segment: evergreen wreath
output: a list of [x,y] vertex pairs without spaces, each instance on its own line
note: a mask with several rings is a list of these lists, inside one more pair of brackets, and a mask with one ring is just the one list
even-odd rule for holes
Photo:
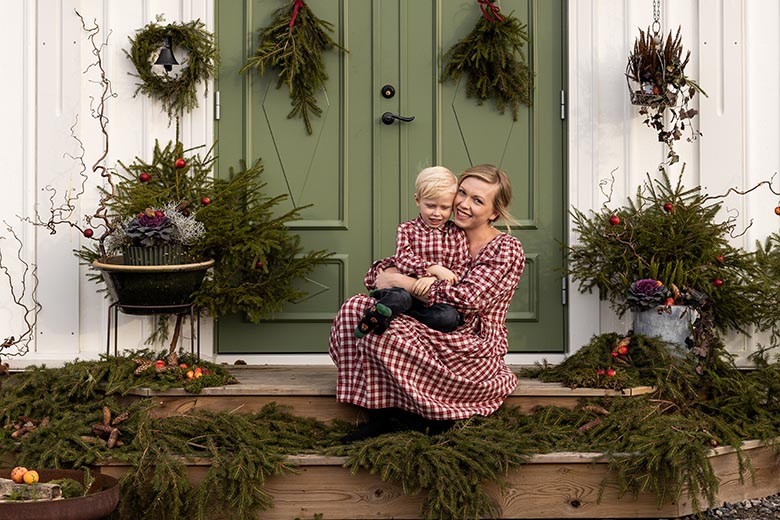
[[457,82],[464,73],[467,75],[466,92],[467,97],[477,97],[480,103],[493,96],[498,110],[502,115],[508,105],[512,107],[513,120],[517,120],[519,104],[523,103],[531,107],[531,93],[533,86],[533,76],[524,51],[524,46],[531,44],[527,27],[511,14],[503,16],[499,13],[500,9],[492,0],[478,0],[482,15],[471,33],[448,50],[444,55],[445,65],[442,81],[452,80]]
[[[131,45],[131,52],[124,52],[134,65],[141,82],[137,86],[135,96],[140,92],[162,102],[163,108],[171,119],[180,116],[185,110],[189,111],[198,106],[196,89],[202,81],[205,85],[208,94],[208,80],[215,76],[218,57],[213,34],[204,29],[205,25],[199,19],[184,23],[172,23],[162,26],[153,21],[137,32],[135,38],[129,38]],[[166,70],[161,76],[152,70],[153,58],[169,36],[177,46],[187,50],[186,65],[182,66],[178,77],[171,76]],[[158,16],[157,22],[162,22],[163,18]]]
[[328,77],[322,57],[322,52],[335,48],[346,51],[331,38],[328,32],[333,32],[333,24],[318,18],[302,0],[293,0],[277,10],[270,25],[260,30],[260,43],[255,55],[249,58],[245,66],[240,69],[241,74],[252,68],[256,68],[260,75],[264,75],[266,65],[278,69],[277,89],[285,84],[289,87],[292,109],[288,115],[288,119],[296,116],[303,118],[308,134],[312,134],[310,114],[320,116],[322,112],[316,101],[315,90],[323,88]]

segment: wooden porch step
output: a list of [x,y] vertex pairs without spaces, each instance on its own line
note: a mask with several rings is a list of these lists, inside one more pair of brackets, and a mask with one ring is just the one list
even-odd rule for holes
[[[684,490],[680,502],[658,506],[655,494],[643,492],[635,499],[629,494],[620,496],[619,487],[602,455],[597,453],[552,453],[532,456],[528,462],[507,475],[508,487],[503,493],[493,484],[486,491],[500,506],[500,518],[526,519],[563,518],[678,518],[694,512]],[[268,479],[265,486],[274,499],[273,509],[263,513],[262,518],[272,520],[309,519],[320,513],[328,520],[385,519],[419,519],[423,496],[404,496],[400,487],[364,470],[353,475],[344,466],[345,458],[307,455],[290,457],[290,461],[299,467],[296,473]],[[780,492],[780,481],[777,477],[777,459],[772,449],[757,441],[748,441],[742,446],[755,472],[755,480],[740,481],[737,457],[734,448],[722,447],[711,450],[710,456],[716,476],[720,483],[716,503],[737,502],[751,498],[764,497]],[[188,461],[188,478],[195,486],[203,480],[211,462],[207,458]],[[100,472],[120,479],[128,470],[126,463],[105,462],[99,466]],[[601,487],[606,478],[606,487]]]
[[[230,366],[229,370],[238,380],[240,384],[206,388],[199,394],[188,393],[181,389],[154,391],[147,388],[138,389],[130,394],[141,397],[153,397],[159,405],[154,413],[159,417],[185,412],[195,407],[217,411],[235,410],[250,413],[257,412],[268,403],[275,402],[292,408],[295,414],[324,421],[330,421],[336,418],[348,421],[358,420],[358,407],[335,401],[336,383],[336,367],[321,365],[259,366]],[[505,402],[506,406],[518,407],[527,412],[537,405],[553,405],[570,408],[575,406],[579,399],[586,397],[611,396],[637,396],[652,392],[654,388],[645,386],[626,389],[621,392],[612,390],[585,388],[571,389],[557,383],[547,383],[532,379],[520,379],[518,386]]]

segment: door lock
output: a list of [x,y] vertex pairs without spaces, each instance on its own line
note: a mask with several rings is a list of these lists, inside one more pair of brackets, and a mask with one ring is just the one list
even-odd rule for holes
[[382,114],[381,119],[382,123],[386,125],[392,125],[396,119],[403,122],[410,122],[414,120],[416,116],[402,116],[394,114],[390,112],[386,112]]
[[395,94],[395,89],[392,85],[388,84],[387,84],[382,87],[381,92],[382,96],[386,99],[391,99]]

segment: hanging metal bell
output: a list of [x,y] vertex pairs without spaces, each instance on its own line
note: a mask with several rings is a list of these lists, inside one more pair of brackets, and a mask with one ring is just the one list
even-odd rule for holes
[[170,36],[166,38],[166,44],[161,49],[158,57],[154,64],[155,65],[163,65],[166,71],[171,71],[173,65],[179,65],[179,63],[176,59],[173,53],[172,48],[172,40]]

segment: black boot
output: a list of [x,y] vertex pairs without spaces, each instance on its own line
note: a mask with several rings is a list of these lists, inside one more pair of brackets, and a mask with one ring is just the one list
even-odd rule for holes
[[394,419],[394,411],[397,409],[389,408],[382,409],[365,409],[368,416],[368,420],[360,425],[357,430],[342,437],[339,441],[343,444],[347,444],[379,436],[386,433],[390,433],[397,430],[398,426]]

